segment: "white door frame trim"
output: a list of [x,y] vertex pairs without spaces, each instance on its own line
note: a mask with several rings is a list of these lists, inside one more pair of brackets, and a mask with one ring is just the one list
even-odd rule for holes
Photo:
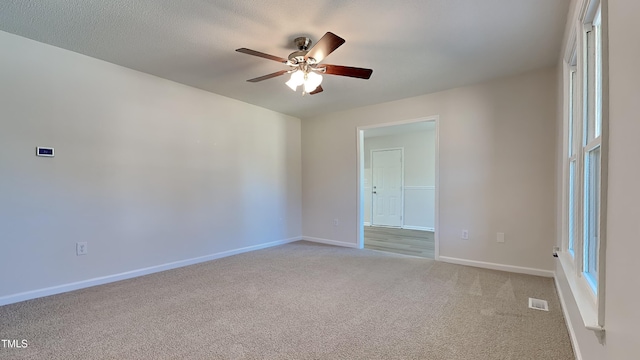
[[432,115],[419,118],[364,126],[358,126],[356,130],[357,142],[357,231],[357,248],[364,249],[364,131],[371,129],[406,124],[431,121],[435,122],[435,215],[434,223],[435,233],[435,249],[434,254],[435,260],[439,260],[439,212],[440,207],[439,202],[440,197],[439,192],[440,188],[439,183],[439,115]]

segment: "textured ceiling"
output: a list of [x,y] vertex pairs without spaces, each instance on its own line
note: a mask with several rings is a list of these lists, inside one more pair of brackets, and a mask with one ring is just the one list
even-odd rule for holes
[[[305,2],[290,0],[256,1],[252,0],[4,0],[0,4],[0,30],[12,33],[110,62],[301,118],[328,112],[410,97],[554,65],[558,57],[569,0],[317,0]],[[297,36],[309,36],[315,42],[328,30],[346,39],[346,43],[327,58],[326,63],[375,69],[371,79],[365,80],[326,75],[322,85],[325,92],[304,98],[284,85],[286,76],[249,84],[245,80],[288,68],[276,62],[235,52],[236,48],[244,47],[286,58],[294,49],[292,41]]]

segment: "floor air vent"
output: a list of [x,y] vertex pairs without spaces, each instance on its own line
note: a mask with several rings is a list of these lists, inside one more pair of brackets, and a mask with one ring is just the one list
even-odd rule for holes
[[548,311],[549,311],[548,306],[548,302],[545,300],[530,298],[529,299],[529,308],[537,310]]

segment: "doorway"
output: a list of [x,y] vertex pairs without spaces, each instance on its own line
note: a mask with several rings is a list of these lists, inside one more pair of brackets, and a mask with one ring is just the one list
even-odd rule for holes
[[369,126],[358,127],[358,247],[399,253],[437,259],[439,251],[437,227],[438,221],[438,116]]

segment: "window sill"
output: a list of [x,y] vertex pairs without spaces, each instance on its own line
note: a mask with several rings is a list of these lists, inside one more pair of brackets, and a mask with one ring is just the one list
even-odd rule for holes
[[585,328],[593,331],[600,332],[604,331],[604,327],[599,324],[598,308],[594,296],[583,278],[579,278],[570,255],[565,252],[558,252],[558,258],[572,293],[574,299],[577,305],[584,324]]

